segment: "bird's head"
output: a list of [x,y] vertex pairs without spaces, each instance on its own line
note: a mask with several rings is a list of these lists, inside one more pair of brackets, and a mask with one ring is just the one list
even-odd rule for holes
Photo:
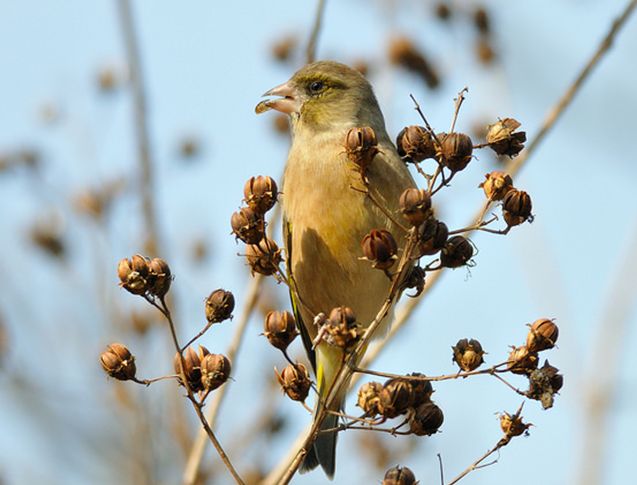
[[304,129],[321,131],[347,125],[368,125],[376,128],[384,126],[383,118],[371,86],[361,73],[345,65],[332,61],[320,61],[306,65],[298,71],[286,82],[266,92],[263,96],[278,96],[280,97],[260,102],[255,109],[259,113],[273,109],[290,115],[295,129],[302,125]]

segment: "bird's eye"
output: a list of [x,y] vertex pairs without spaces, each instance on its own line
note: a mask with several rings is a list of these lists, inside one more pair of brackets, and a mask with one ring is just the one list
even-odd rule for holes
[[324,87],[324,83],[321,81],[313,81],[309,86],[309,90],[314,94],[319,93]]

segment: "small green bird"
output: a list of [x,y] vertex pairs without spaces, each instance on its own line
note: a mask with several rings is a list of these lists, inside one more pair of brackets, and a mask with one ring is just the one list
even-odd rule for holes
[[[343,350],[322,341],[314,350],[312,342],[318,333],[313,319],[320,312],[328,314],[334,307],[349,306],[354,312],[358,321],[365,327],[372,322],[388,294],[390,282],[385,274],[362,259],[361,241],[371,229],[386,229],[394,235],[400,248],[404,242],[404,231],[360,189],[363,185],[361,175],[348,159],[345,148],[346,135],[351,128],[369,126],[375,131],[379,151],[367,170],[368,187],[374,198],[389,213],[399,216],[398,203],[401,192],[415,184],[405,164],[400,158],[386,131],[384,119],[370,84],[359,72],[343,64],[331,61],[321,61],[306,65],[293,75],[289,81],[266,92],[263,96],[281,96],[259,103],[257,113],[270,108],[290,115],[293,136],[283,180],[282,199],[285,244],[291,299],[306,351],[315,371],[320,397],[325,399],[343,360]],[[302,467],[305,471],[321,466],[331,479],[335,473],[336,431],[319,434]],[[328,413],[321,426],[323,430],[337,427],[339,417]],[[338,412],[343,407],[345,395],[345,390],[332,408]]]

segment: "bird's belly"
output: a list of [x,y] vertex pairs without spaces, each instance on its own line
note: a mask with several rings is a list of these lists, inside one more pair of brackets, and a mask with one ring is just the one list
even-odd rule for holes
[[361,239],[373,228],[387,227],[387,222],[370,207],[369,200],[354,190],[340,198],[312,202],[309,197],[302,206],[307,213],[292,212],[285,215],[292,227],[290,260],[290,267],[302,305],[302,316],[305,321],[311,322],[315,314],[322,312],[328,314],[333,307],[348,306],[353,309],[359,322],[365,326],[373,320],[388,294],[390,281],[383,272],[372,268],[370,263],[362,259]]

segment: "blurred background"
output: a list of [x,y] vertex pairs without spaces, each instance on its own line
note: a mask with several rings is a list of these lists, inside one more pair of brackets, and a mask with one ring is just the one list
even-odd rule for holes
[[[173,372],[168,330],[154,308],[117,287],[116,261],[138,252],[166,258],[175,276],[171,293],[182,342],[205,324],[203,300],[214,288],[231,289],[238,301],[234,320],[214,327],[201,341],[213,352],[225,352],[233,336],[251,277],[230,230],[229,217],[241,204],[243,184],[253,174],[280,177],[289,144],[286,124],[272,112],[258,117],[253,110],[262,93],[285,80],[302,64],[316,9],[315,2],[133,1],[130,6],[146,107],[145,124],[136,119],[135,62],[126,35],[127,3],[109,0],[50,2],[26,0],[0,2],[0,261],[0,481],[8,484],[179,483],[197,428],[193,412],[172,381],[145,387],[106,378],[97,357],[109,342],[125,342],[137,357],[138,375],[145,378]],[[450,347],[464,336],[481,340],[489,366],[506,360],[509,345],[522,345],[528,323],[540,317],[554,317],[560,328],[559,347],[545,354],[566,378],[553,409],[544,411],[536,400],[527,402],[523,415],[535,427],[502,450],[498,463],[467,475],[466,484],[623,484],[631,481],[637,423],[635,379],[637,239],[637,162],[634,151],[637,18],[630,18],[588,81],[513,182],[533,196],[535,222],[517,227],[506,237],[483,234],[471,236],[478,249],[475,268],[448,271],[421,302],[409,322],[372,365],[374,369],[398,373],[417,371],[432,375],[454,373]],[[363,69],[374,86],[392,136],[404,126],[420,123],[408,94],[414,94],[436,131],[448,130],[458,90],[470,88],[456,127],[478,142],[497,117],[516,117],[530,138],[588,60],[626,3],[614,0],[464,1],[326,1],[316,57],[342,61]],[[446,416],[440,433],[426,439],[350,430],[339,437],[336,483],[380,483],[388,466],[409,465],[422,484],[439,483],[439,453],[447,480],[459,473],[500,439],[497,411],[515,411],[523,399],[487,375],[436,384],[435,400]],[[269,280],[260,288],[257,309],[248,324],[216,426],[218,437],[247,483],[254,483],[276,465],[311,418],[301,406],[283,397],[274,380],[273,366],[284,367],[283,357],[261,336],[264,311],[289,308],[286,289]],[[452,228],[462,227],[482,204],[483,192],[476,187],[485,174],[503,163],[485,150],[436,198],[440,217]],[[232,483],[217,455],[206,449],[198,483]],[[410,72],[400,60],[407,48],[427,60],[428,69]],[[150,178],[144,174],[139,156],[140,126],[146,124]],[[325,482],[319,471],[293,479],[301,485]],[[294,342],[292,354],[302,356],[301,341]],[[149,220],[145,197],[155,205]],[[354,413],[355,395],[350,396],[347,409]],[[522,378],[510,382],[524,389]]]

